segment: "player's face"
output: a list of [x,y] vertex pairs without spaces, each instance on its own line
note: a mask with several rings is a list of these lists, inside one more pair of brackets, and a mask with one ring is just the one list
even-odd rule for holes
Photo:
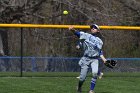
[[92,28],[91,31],[91,33],[95,33],[99,32],[99,30]]

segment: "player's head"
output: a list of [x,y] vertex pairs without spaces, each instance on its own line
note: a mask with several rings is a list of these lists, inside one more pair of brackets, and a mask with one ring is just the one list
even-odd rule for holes
[[97,24],[93,24],[91,25],[90,26],[90,27],[92,35],[96,36],[103,40],[104,42],[105,40],[105,39],[103,35],[101,34],[99,26]]
[[90,24],[91,33],[95,33],[99,32],[100,29],[98,25],[96,24],[92,24],[91,26]]

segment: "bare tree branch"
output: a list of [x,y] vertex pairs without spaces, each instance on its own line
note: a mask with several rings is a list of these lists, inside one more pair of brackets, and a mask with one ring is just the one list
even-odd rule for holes
[[122,3],[124,3],[122,4],[126,6],[139,14],[137,15],[140,15],[140,2],[139,2],[135,0],[117,0]]

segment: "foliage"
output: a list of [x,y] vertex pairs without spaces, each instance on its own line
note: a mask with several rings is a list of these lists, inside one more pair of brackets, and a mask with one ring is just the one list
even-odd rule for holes
[[[139,26],[139,20],[140,12],[139,14],[140,5],[139,1],[135,0],[79,0],[0,0],[0,22],[3,23],[21,23],[44,24],[62,24],[69,25],[73,24],[80,25],[88,25],[92,23],[95,23],[101,25],[114,25]],[[24,55],[26,55],[30,54],[30,56],[81,56],[79,52],[75,49],[77,38],[74,38],[72,33],[68,32],[67,29],[36,29],[38,28],[31,29],[25,28],[23,29],[24,37],[24,44],[23,51]],[[113,31],[103,30],[102,33],[105,37],[107,42],[104,47],[104,51],[105,51],[108,58],[108,56],[115,57],[139,57],[140,54],[136,52],[135,51],[139,50],[140,42],[139,44],[140,33],[139,31],[135,32],[136,31]],[[19,33],[21,29],[9,29],[1,33],[2,37],[4,38],[2,40],[0,39],[3,43],[3,48],[1,45],[1,47],[4,51],[6,55],[10,55],[14,56],[21,53],[16,53],[17,51],[15,50],[20,50],[20,33]],[[69,15],[63,15],[63,10],[65,10],[69,11]]]

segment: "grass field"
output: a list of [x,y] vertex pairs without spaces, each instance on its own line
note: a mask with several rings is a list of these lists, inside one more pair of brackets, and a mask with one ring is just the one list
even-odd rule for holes
[[[58,76],[60,77],[53,77],[56,75],[57,76],[58,73],[53,73],[49,74],[50,77],[40,77],[42,73],[37,77],[30,77],[32,76],[26,77],[0,77],[0,93],[78,93],[76,92],[76,88],[78,81],[78,80],[74,77],[80,73],[63,73],[63,75]],[[97,81],[97,84],[95,89],[96,93],[139,93],[140,91],[140,73],[105,73],[103,79]],[[83,86],[83,93],[88,93],[89,89],[90,79],[91,79],[90,75],[89,75]],[[56,74],[54,75],[52,74]]]

